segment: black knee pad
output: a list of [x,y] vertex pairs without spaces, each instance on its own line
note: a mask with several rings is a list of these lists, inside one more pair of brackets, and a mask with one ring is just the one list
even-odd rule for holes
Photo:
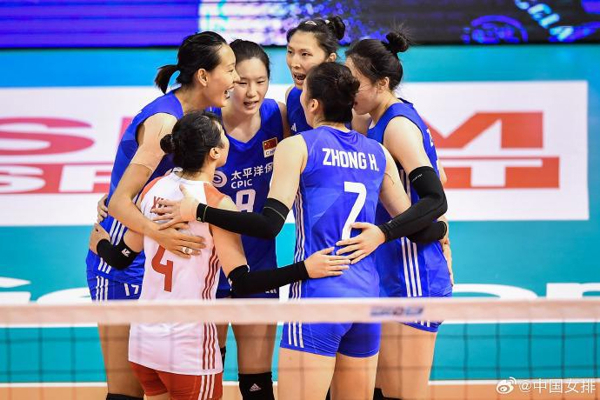
[[265,372],[267,373],[255,374],[239,374],[239,387],[244,400],[274,400],[273,386],[272,381],[272,372]]
[[136,397],[125,395],[120,394],[116,394],[108,393],[106,397],[106,400],[144,400],[143,397]]
[[224,371],[225,369],[225,364],[226,350],[226,346],[220,348],[221,355],[223,367]]

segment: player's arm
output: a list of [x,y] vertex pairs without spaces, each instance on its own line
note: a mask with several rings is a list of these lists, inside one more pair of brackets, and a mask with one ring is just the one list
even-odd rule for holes
[[105,193],[98,202],[97,205],[97,221],[98,223],[103,221],[108,215],[108,207],[106,203],[107,198],[108,194]]
[[113,245],[110,241],[110,237],[108,233],[101,225],[95,224],[90,235],[89,248],[94,253],[99,255],[104,261],[112,267],[118,270],[123,270],[130,266],[143,249],[143,236],[131,230],[127,230],[122,239],[119,243]]
[[[444,237],[440,241],[442,248],[443,254],[446,259],[450,276],[450,280],[453,287],[454,286],[453,263],[451,247],[449,236],[449,223],[445,214],[439,218],[440,221],[444,221],[448,226],[448,231]],[[447,182],[447,175],[444,168],[439,159],[437,161],[438,170],[440,174],[440,179],[443,185],[445,186]]]
[[282,121],[283,131],[283,138],[286,138],[291,136],[291,132],[288,121],[287,116],[287,108],[285,104],[281,102],[277,102],[279,108]]
[[300,175],[306,163],[307,153],[306,145],[302,136],[297,135],[283,140],[277,147],[274,157],[273,175],[270,190],[261,213],[253,213],[225,210],[200,203],[183,188],[184,197],[182,201],[159,200],[156,208],[151,211],[161,215],[154,220],[170,220],[160,228],[184,221],[196,220],[206,222],[232,232],[249,236],[267,239],[275,238],[282,228],[292,205],[298,189]]
[[411,187],[415,189],[420,200],[411,207],[411,213],[389,224],[385,231],[388,238],[393,236],[402,237],[394,233],[395,229],[418,217],[426,217],[432,221],[444,214],[447,210],[447,203],[442,184],[431,164],[423,146],[423,137],[416,125],[404,117],[392,118],[386,129],[384,137],[384,146],[406,171]]
[[[427,217],[414,220],[404,231],[394,231],[389,237],[386,233],[386,224],[377,226],[369,223],[359,222],[353,224],[351,228],[363,230],[360,235],[339,242],[335,245],[342,247],[336,254],[343,254],[352,253],[348,256],[353,259],[352,264],[356,263],[373,252],[380,245],[387,241],[407,235],[411,241],[427,243],[442,239],[446,231],[446,225],[442,222],[432,223]],[[380,200],[390,215],[396,215],[393,221],[412,208],[410,200],[407,195],[401,182],[394,160],[388,151],[382,146],[386,159],[386,168],[380,192]],[[402,235],[394,237],[395,233]]]
[[139,138],[140,144],[136,153],[121,179],[108,205],[109,213],[130,229],[150,237],[159,243],[164,248],[180,256],[188,258],[190,257],[182,251],[185,247],[195,250],[203,249],[203,239],[180,233],[174,229],[164,230],[159,230],[157,224],[144,217],[133,202],[134,197],[140,192],[164,156],[164,153],[160,147],[160,141],[163,136],[170,133],[176,121],[175,117],[160,112],[147,119],[142,125],[139,132]]
[[447,182],[447,175],[444,168],[439,159],[437,161],[437,166],[439,173],[440,180],[443,186],[445,186]]
[[[333,248],[326,249],[315,253],[306,260],[273,270],[261,271],[250,271],[243,249],[240,236],[211,224],[211,229],[216,251],[224,272],[231,283],[233,291],[239,295],[245,295],[264,292],[295,282],[311,278],[321,278],[341,275],[343,270],[348,269],[349,260],[345,257],[327,255],[332,252]],[[229,197],[225,196],[218,205],[218,209],[236,211],[235,205]]]
[[408,237],[411,241],[421,243],[428,243],[440,240],[446,235],[448,228],[446,222],[442,221],[434,222],[430,215],[425,213],[420,213],[417,209],[418,202],[412,206],[400,180],[399,174],[394,160],[390,153],[387,149],[383,148],[386,155],[386,173],[380,194],[380,200],[390,215],[395,215],[396,217],[386,223],[377,227],[384,233],[386,241],[397,239],[404,236]]
[[[123,270],[133,263],[135,259],[143,249],[143,236],[135,231],[127,230],[118,244],[112,244],[108,233],[100,224],[95,224],[90,235],[89,246],[90,250],[101,257],[104,261],[112,267],[118,270]],[[139,210],[141,203],[144,192],[138,199],[136,206]]]

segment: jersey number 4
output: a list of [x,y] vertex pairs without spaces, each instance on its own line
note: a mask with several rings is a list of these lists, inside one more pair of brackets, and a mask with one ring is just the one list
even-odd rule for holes
[[164,275],[164,290],[168,292],[172,292],[173,263],[173,261],[167,259],[165,264],[162,264],[161,261],[165,253],[165,249],[160,245],[155,255],[152,260],[152,268],[158,273]]
[[342,240],[350,239],[351,230],[351,226],[356,220],[360,212],[365,204],[367,192],[364,184],[356,182],[344,182],[344,191],[347,193],[354,193],[358,194],[357,198],[343,227],[342,232]]

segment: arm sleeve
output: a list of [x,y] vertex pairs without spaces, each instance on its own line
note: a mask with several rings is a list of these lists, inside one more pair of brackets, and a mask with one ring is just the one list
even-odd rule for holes
[[124,240],[121,240],[117,245],[113,245],[108,239],[101,239],[97,245],[97,254],[108,264],[112,267],[118,270],[124,270],[129,266],[140,253],[134,251],[127,246]]
[[418,243],[425,244],[441,240],[445,236],[447,232],[448,228],[447,224],[443,221],[437,221],[424,229],[412,234],[406,237],[413,242]]
[[282,228],[290,210],[282,202],[268,197],[261,213],[253,213],[225,210],[208,206],[204,204],[199,204],[196,211],[197,220],[201,222],[206,222],[228,231],[249,236],[266,239],[271,239],[275,238]]
[[387,241],[410,235],[425,228],[437,218],[444,214],[447,210],[447,202],[441,182],[434,169],[428,166],[416,168],[409,175],[409,179],[412,186],[416,191],[420,199],[407,210],[389,221],[379,226],[385,235]]
[[309,278],[304,262],[300,262],[272,270],[258,271],[250,272],[247,265],[240,266],[231,271],[228,277],[232,287],[233,292],[239,295],[246,295],[268,291],[289,284]]

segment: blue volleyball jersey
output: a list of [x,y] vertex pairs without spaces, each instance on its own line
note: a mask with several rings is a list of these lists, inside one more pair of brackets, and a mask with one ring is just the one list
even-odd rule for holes
[[[308,150],[308,156],[306,166],[300,177],[299,190],[294,206],[296,221],[296,241],[295,260],[300,261],[317,251],[334,246],[337,241],[357,235],[360,231],[350,230],[350,225],[355,222],[365,222],[374,223],[380,190],[386,166],[385,154],[380,144],[354,131],[343,132],[333,128],[325,126],[301,133]],[[292,297],[379,297],[378,276],[373,257],[369,256],[349,268],[342,276],[318,279],[311,279],[295,283],[290,292]]]
[[[135,117],[126,130],[119,144],[112,171],[107,203],[109,202],[120,180],[130,163],[138,148],[137,135],[138,127],[151,116],[160,113],[172,114],[177,120],[183,116],[183,109],[173,91],[156,99],[141,110]],[[88,275],[99,275],[115,281],[137,285],[141,285],[143,277],[145,257],[143,251],[127,269],[121,271],[114,269],[98,256],[89,250],[86,261]],[[127,228],[109,214],[100,224],[110,235],[112,243],[118,243],[126,232]],[[163,174],[174,167],[171,156],[165,156],[161,161],[149,179],[148,182]]]
[[[270,99],[265,99],[260,108],[261,126],[255,135],[247,142],[242,142],[228,135],[230,146],[227,161],[225,165],[216,170],[213,184],[222,193],[231,197],[240,211],[251,212],[261,212],[268,195],[273,167],[273,156],[277,145],[283,138],[283,126],[281,114],[277,101]],[[252,271],[268,269],[273,269],[277,267],[275,240],[268,240],[242,235],[242,241],[245,254]],[[219,284],[219,291],[230,290],[230,285],[221,271],[221,278]],[[221,109],[210,110],[221,116]],[[279,291],[275,290],[271,293],[276,295]]]
[[289,93],[286,100],[287,116],[288,124],[293,135],[313,129],[308,124],[305,117],[304,111],[300,102],[300,98],[302,91],[294,86]]
[[[405,237],[381,245],[375,252],[375,258],[380,277],[382,297],[435,297],[448,295],[452,290],[447,263],[439,242],[424,244],[413,243]],[[416,125],[422,133],[424,149],[435,171],[439,174],[437,163],[437,153],[429,129],[410,102],[404,100],[400,103],[395,103],[387,109],[375,126],[368,130],[368,137],[383,143],[385,129],[392,119],[398,117],[405,117]],[[419,196],[411,186],[407,175],[401,165],[397,162],[401,180],[412,204],[419,200]],[[377,209],[376,224],[387,222],[391,217],[380,202]]]

